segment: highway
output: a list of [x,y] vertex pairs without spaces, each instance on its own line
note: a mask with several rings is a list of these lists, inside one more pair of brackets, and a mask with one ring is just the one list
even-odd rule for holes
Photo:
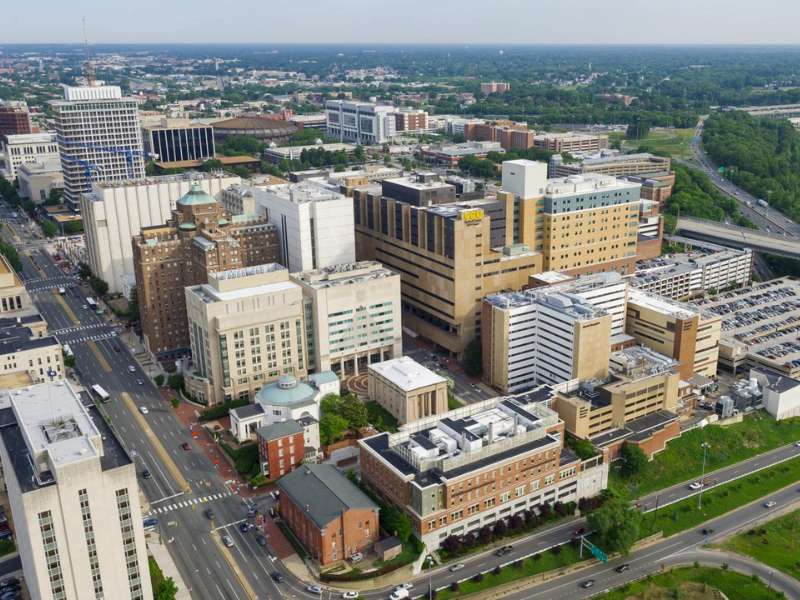
[[[783,235],[787,238],[800,239],[800,224],[793,221],[772,207],[762,207],[757,204],[758,198],[741,189],[719,174],[717,167],[701,148],[702,132],[706,116],[702,116],[697,123],[691,145],[696,164],[706,173],[716,188],[737,201],[743,214],[760,228],[768,232]],[[768,201],[768,197],[763,199]]]
[[750,248],[755,252],[761,252],[800,260],[800,239],[785,237],[753,229],[726,224],[714,221],[689,217],[678,217],[675,232],[680,235],[731,247],[742,248]]

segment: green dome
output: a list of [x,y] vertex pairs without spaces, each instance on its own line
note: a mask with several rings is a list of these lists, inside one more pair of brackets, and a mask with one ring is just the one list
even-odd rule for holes
[[229,221],[225,218],[222,218],[218,219],[218,225],[223,226],[225,226],[229,224]]
[[216,200],[212,196],[205,192],[199,184],[194,183],[188,192],[178,200],[178,204],[186,206],[187,205],[203,205],[216,203]]
[[257,403],[264,405],[275,406],[287,406],[289,407],[305,405],[313,402],[316,392],[310,385],[299,381],[293,376],[288,374],[280,377],[277,382],[265,385],[258,392],[255,399]]
[[194,223],[190,222],[184,222],[179,225],[179,228],[184,231],[192,231],[196,229],[196,225]]

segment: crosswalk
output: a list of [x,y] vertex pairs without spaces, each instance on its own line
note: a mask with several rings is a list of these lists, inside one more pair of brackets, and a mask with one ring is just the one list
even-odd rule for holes
[[63,344],[64,343],[74,344],[79,343],[84,343],[101,341],[114,338],[118,336],[117,331],[109,331],[107,332],[91,335],[79,336],[73,337],[66,335],[58,335],[56,336],[59,342]]
[[233,496],[232,492],[221,492],[196,498],[175,502],[171,504],[155,508],[149,512],[146,516],[152,516],[169,512],[171,512],[178,509],[189,508],[195,505],[203,504],[221,499],[226,497]]
[[62,335],[75,333],[83,331],[87,331],[94,330],[100,328],[107,328],[109,324],[102,322],[98,323],[94,323],[63,328],[51,331],[51,334],[56,335]]
[[26,290],[30,293],[34,293],[48,291],[59,288],[59,287],[63,287],[69,284],[69,282],[60,281],[60,282],[43,283],[43,284],[34,283],[30,283],[26,282]]

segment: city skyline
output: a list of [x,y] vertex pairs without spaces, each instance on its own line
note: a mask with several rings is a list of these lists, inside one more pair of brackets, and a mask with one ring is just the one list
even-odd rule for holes
[[[17,4],[6,8],[6,44],[29,43],[78,43],[82,41],[81,15],[86,16],[88,37],[91,43],[342,43],[373,43],[526,44],[581,43],[604,44],[795,44],[797,40],[793,22],[800,17],[800,5],[784,0],[768,0],[758,5],[741,1],[703,0],[696,2],[684,0],[658,5],[612,0],[601,5],[578,0],[543,6],[527,5],[516,0],[499,0],[488,10],[474,0],[459,2],[444,0],[433,4],[410,0],[394,15],[391,29],[381,28],[373,5],[364,0],[349,0],[333,9],[306,3],[284,6],[278,16],[269,8],[248,0],[237,6],[238,12],[225,14],[182,2],[167,5],[149,0],[136,5],[118,6],[87,0],[76,7],[53,3],[44,12],[45,20],[28,21],[26,7]],[[566,22],[566,27],[536,27],[536,23]],[[289,27],[270,27],[274,23],[291,23]],[[659,24],[657,28],[641,26],[647,22]],[[239,18],[240,13],[249,15],[245,21]]]

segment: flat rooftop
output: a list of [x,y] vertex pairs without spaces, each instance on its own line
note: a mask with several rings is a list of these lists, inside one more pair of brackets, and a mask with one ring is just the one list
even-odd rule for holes
[[632,346],[610,353],[610,367],[617,373],[630,377],[653,375],[670,371],[677,367],[679,362],[673,358],[660,353],[644,346]]
[[548,386],[541,386],[535,390],[518,395],[494,398],[407,424],[394,434],[380,434],[359,442],[405,477],[413,476],[416,483],[422,487],[484,469],[524,453],[558,443],[559,439],[547,431],[559,422],[558,415],[547,406],[554,391]]
[[707,298],[696,303],[703,311],[721,317],[722,344],[730,346],[740,345],[758,360],[775,368],[795,370],[800,366],[800,278],[783,277]]
[[446,379],[407,356],[397,358],[377,363],[373,363],[368,366],[369,371],[372,371],[389,381],[404,391],[412,391],[424,387],[445,383]]
[[535,288],[519,292],[511,292],[487,295],[484,300],[494,306],[508,310],[529,306],[540,306],[569,316],[577,320],[594,319],[609,314],[606,310],[591,303],[577,295],[569,293],[555,292],[546,287],[544,288]]
[[4,355],[13,354],[19,352],[59,345],[55,337],[50,336],[46,337],[35,337],[30,329],[23,325],[13,325],[8,327],[0,327],[0,355]]
[[640,188],[640,184],[617,178],[612,176],[593,173],[582,173],[559,178],[549,178],[544,192],[545,196],[553,198],[593,192],[607,192],[626,189]]
[[417,176],[419,175],[425,175],[421,173],[417,175],[411,175],[399,177],[383,179],[382,182],[384,182],[416,190],[429,190],[434,189],[449,188],[453,187],[451,184],[435,179],[429,181]]
[[396,276],[396,273],[386,268],[380,263],[376,261],[359,261],[351,263],[344,263],[320,269],[293,273],[292,279],[312,288],[321,289],[338,286],[351,285],[356,283]]
[[306,180],[295,183],[279,184],[267,187],[265,191],[256,195],[257,200],[269,209],[270,197],[276,197],[296,204],[300,204],[312,202],[323,202],[345,200],[351,201],[342,194],[329,188],[322,182]]
[[639,290],[635,288],[630,288],[629,293],[628,302],[637,304],[655,311],[678,318],[687,319],[697,315],[698,311],[691,305],[674,301]]

